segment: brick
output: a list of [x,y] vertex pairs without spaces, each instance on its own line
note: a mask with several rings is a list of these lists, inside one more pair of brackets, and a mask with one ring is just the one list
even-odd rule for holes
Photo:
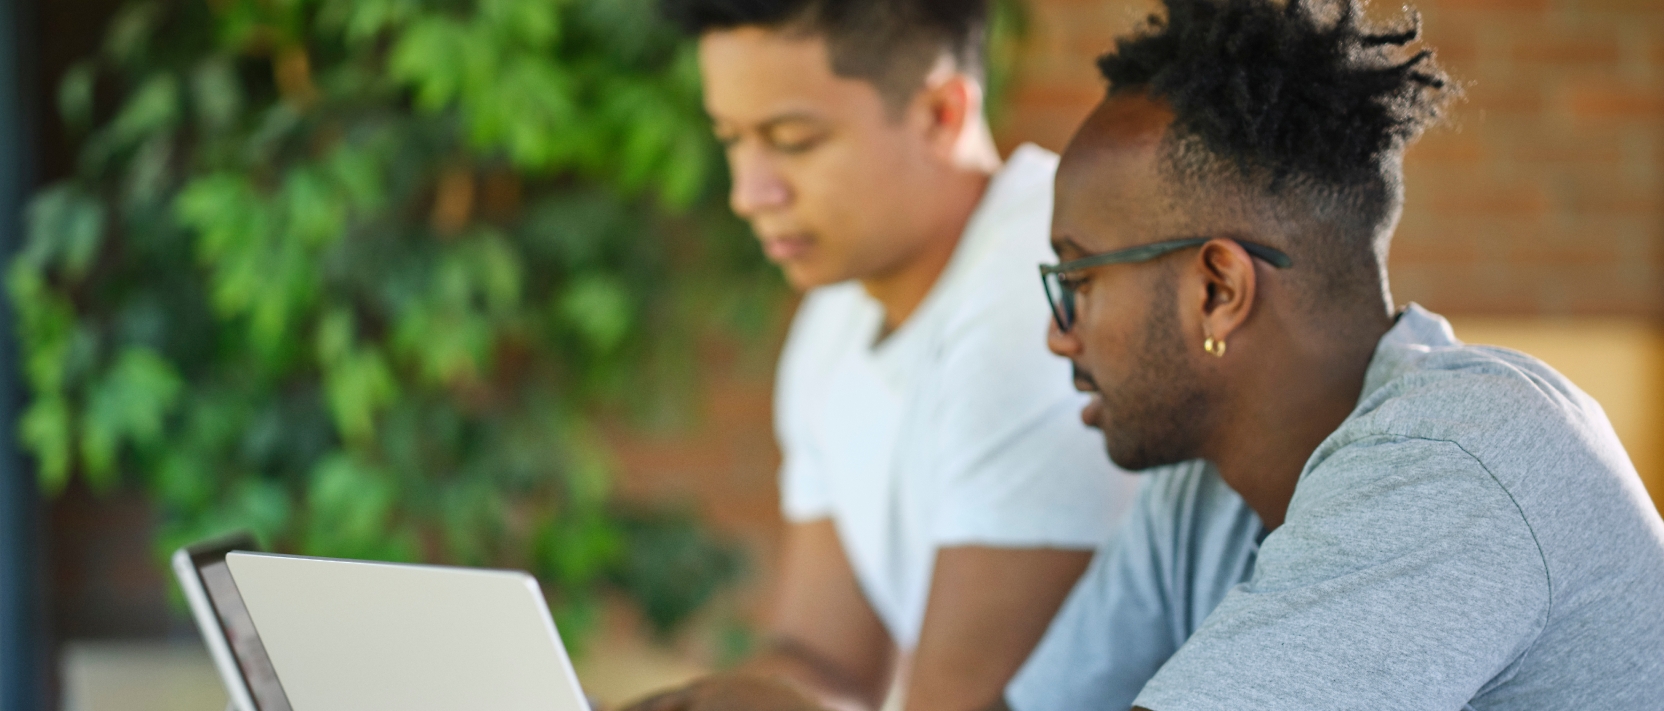
[[1557,127],[1548,131],[1534,126],[1532,130],[1499,139],[1503,146],[1498,152],[1498,157],[1512,165],[1539,166],[1570,166],[1584,170],[1614,168],[1622,164],[1625,158],[1625,150],[1620,135],[1615,132],[1600,132],[1578,131]]
[[1455,106],[1458,111],[1473,114],[1484,112],[1523,114],[1535,114],[1543,112],[1547,103],[1540,83],[1531,83],[1488,81],[1483,77],[1465,76],[1460,79],[1473,82],[1466,89],[1463,101]]
[[1440,191],[1429,200],[1429,210],[1436,215],[1494,215],[1539,216],[1548,214],[1551,202],[1543,189],[1537,185],[1505,186],[1489,184],[1479,184],[1460,188]]
[[1586,175],[1571,176],[1557,191],[1557,201],[1562,212],[1570,215],[1593,214],[1609,216],[1649,216],[1659,214],[1664,205],[1664,187],[1648,182],[1623,180],[1609,175],[1598,176]]
[[1069,84],[1044,83],[1022,84],[1017,87],[1015,100],[1024,107],[1045,108],[1085,112],[1102,100],[1106,91],[1101,82],[1084,85],[1078,82]]
[[1479,61],[1479,44],[1472,36],[1454,37],[1441,37],[1428,37],[1426,46],[1434,50],[1434,59],[1448,70],[1460,75],[1462,69]]
[[1653,120],[1664,119],[1664,93],[1655,87],[1627,86],[1615,83],[1608,83],[1603,85],[1573,85],[1567,88],[1565,104],[1574,117],[1585,119],[1640,119]]
[[1579,14],[1600,16],[1608,14],[1646,17],[1651,16],[1655,17],[1664,13],[1664,4],[1660,4],[1657,0],[1578,0],[1576,10]]
[[1442,10],[1451,10],[1460,11],[1465,10],[1527,12],[1540,12],[1549,9],[1549,0],[1438,0],[1434,2],[1419,3],[1428,6],[1436,6]]
[[1616,65],[1622,60],[1622,50],[1614,31],[1599,37],[1573,38],[1535,38],[1515,44],[1509,54],[1509,59],[1520,64],[1540,65],[1544,64],[1553,65],[1593,64]]
[[1437,130],[1425,136],[1407,152],[1406,161],[1407,166],[1419,166],[1423,164],[1470,164],[1480,162],[1487,158],[1487,152],[1477,132],[1467,131]]

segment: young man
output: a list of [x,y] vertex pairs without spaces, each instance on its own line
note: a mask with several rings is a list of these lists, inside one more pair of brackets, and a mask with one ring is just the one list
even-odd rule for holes
[[[787,530],[770,645],[746,670],[785,678],[828,704],[871,709],[882,703],[898,666],[905,677],[906,709],[964,711],[995,702],[1132,496],[1133,481],[1112,469],[1094,434],[1073,415],[1085,400],[1068,386],[1068,363],[1043,348],[1048,313],[1031,269],[1046,256],[1055,156],[1026,145],[1002,166],[984,119],[980,75],[985,4],[920,0],[674,0],[666,9],[698,38],[705,105],[732,167],[732,208],[751,223],[763,249],[804,297],[779,366],[775,420],[784,457],[781,484]],[[725,687],[721,678],[657,699],[659,708],[686,706]]]
[[1124,533],[1092,569],[1006,697],[1018,711],[1095,708],[1192,709],[1664,709],[1664,527],[1599,405],[1546,365],[1522,353],[1460,344],[1443,319],[1415,305],[1395,309],[1387,284],[1385,254],[1403,202],[1401,152],[1439,110],[1449,85],[1424,52],[1405,58],[1400,50],[1417,33],[1369,30],[1357,0],[1167,0],[1167,20],[1119,43],[1100,63],[1110,91],[1066,149],[1059,173],[1053,241],[1062,264],[1044,269],[1056,314],[1050,347],[1075,362],[1078,386],[1093,396],[1082,417],[1102,430],[1112,460],[1133,471],[1200,457],[1218,466],[1218,481],[1195,472],[1163,471],[1147,484]]

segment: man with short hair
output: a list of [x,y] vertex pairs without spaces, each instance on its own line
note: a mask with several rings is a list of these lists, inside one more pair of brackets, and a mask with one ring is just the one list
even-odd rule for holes
[[[698,41],[705,105],[732,168],[731,203],[803,298],[779,365],[775,417],[783,456],[781,499],[788,525],[769,646],[744,668],[755,676],[781,677],[824,702],[848,708],[875,708],[901,672],[907,710],[968,711],[995,701],[1132,497],[1132,481],[1111,467],[1095,435],[1075,415],[1085,398],[1068,386],[1068,363],[1044,350],[1047,309],[1032,266],[1045,258],[1055,156],[1031,145],[1019,148],[1002,166],[983,115],[981,70],[986,3],[936,0],[671,0],[666,8]],[[768,686],[747,697],[744,684],[724,676],[657,698],[649,707],[696,707],[702,698],[732,709],[731,692],[755,701],[783,691]]]
[[1218,476],[1182,470],[1151,474],[1116,545],[1102,553],[1005,697],[1017,711],[1080,709],[1655,709],[1664,708],[1664,526],[1599,405],[1542,362],[1514,351],[1462,345],[1442,318],[1416,305],[1395,308],[1386,279],[1386,252],[1403,203],[1402,151],[1440,111],[1452,87],[1425,51],[1403,57],[1418,32],[1370,29],[1356,0],[1166,0],[1167,15],[1099,61],[1110,90],[1067,147],[1059,169],[1052,239],[1061,264],[1041,268],[1055,311],[1050,347],[1075,363],[1077,386],[1093,395],[1082,416],[1102,431],[1112,461],[1133,471],[1199,458],[1217,465]]

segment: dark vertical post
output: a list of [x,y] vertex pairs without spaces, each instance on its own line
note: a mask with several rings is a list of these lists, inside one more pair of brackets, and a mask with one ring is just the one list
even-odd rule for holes
[[[0,708],[9,711],[46,711],[45,619],[40,583],[40,501],[32,471],[19,456],[16,433],[21,400],[14,316],[9,302],[0,296]],[[31,135],[32,33],[24,29],[32,20],[30,0],[0,0],[0,262],[8,261],[22,241],[22,209],[35,180]]]

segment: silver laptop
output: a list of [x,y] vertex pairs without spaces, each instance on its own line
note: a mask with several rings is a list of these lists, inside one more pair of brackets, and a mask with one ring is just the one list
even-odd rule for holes
[[363,562],[231,551],[223,558],[281,687],[285,702],[295,711],[590,711],[535,578],[521,572]]
[[239,532],[184,547],[173,555],[173,567],[206,646],[225,685],[229,699],[227,711],[292,711],[224,560],[230,551],[259,551],[255,538],[249,532]]

